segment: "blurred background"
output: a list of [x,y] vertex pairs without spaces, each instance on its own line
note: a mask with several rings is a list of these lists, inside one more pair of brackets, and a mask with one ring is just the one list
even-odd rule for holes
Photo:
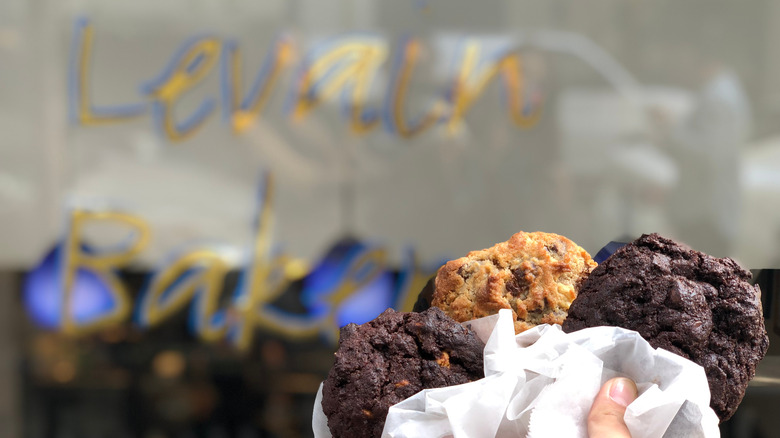
[[[503,241],[519,230],[555,232],[569,237],[593,254],[610,241],[623,241],[656,231],[714,255],[732,257],[754,272],[762,286],[767,325],[774,342],[779,332],[776,268],[780,268],[780,30],[780,0],[668,0],[482,0],[186,0],[111,2],[92,0],[2,0],[0,8],[0,320],[0,436],[39,438],[309,437],[313,397],[331,364],[339,325],[367,321],[389,306],[408,311],[422,285],[443,261]],[[773,345],[735,418],[722,426],[723,436],[780,437],[780,420],[771,409],[780,399],[780,350]]]

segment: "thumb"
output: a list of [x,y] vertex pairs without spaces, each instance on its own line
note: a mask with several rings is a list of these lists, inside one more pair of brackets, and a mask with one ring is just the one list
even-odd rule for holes
[[587,420],[589,437],[594,438],[631,438],[630,433],[623,419],[627,406],[637,398],[637,389],[635,384],[632,380],[625,378],[613,378],[605,383],[595,398]]

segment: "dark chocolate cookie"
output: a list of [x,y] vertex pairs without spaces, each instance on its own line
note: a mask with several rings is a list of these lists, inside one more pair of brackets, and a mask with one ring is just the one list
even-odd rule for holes
[[722,421],[731,417],[742,399],[749,381],[754,376],[756,366],[768,349],[768,338],[763,319],[759,287],[750,285],[751,274],[729,258],[715,258],[655,234],[642,237],[622,248],[591,272],[571,306],[562,327],[567,333],[592,326],[617,326],[637,331],[655,348],[663,348],[689,359],[703,367],[707,375],[711,393],[711,406]]
[[421,313],[403,313],[388,309],[372,321],[362,325],[349,324],[341,329],[339,344],[334,364],[323,386],[322,408],[328,419],[328,426],[335,438],[361,437],[380,437],[389,407],[413,395],[423,389],[441,387],[465,383],[484,377],[483,364],[483,344],[474,333],[448,317],[439,308],[432,308]]

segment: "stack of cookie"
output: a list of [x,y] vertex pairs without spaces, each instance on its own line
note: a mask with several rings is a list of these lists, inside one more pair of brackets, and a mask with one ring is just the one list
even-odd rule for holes
[[343,328],[335,363],[323,387],[323,407],[333,437],[380,436],[389,407],[421,390],[463,383],[482,378],[482,344],[472,332],[460,323],[497,313],[501,309],[511,309],[516,334],[540,324],[562,324],[565,332],[596,326],[617,326],[637,331],[654,347],[667,349],[704,367],[712,394],[711,406],[723,421],[732,415],[768,346],[758,288],[749,284],[750,274],[730,259],[716,259],[654,234],[644,236],[618,251],[598,267],[586,251],[567,238],[555,234],[518,232],[507,241],[446,263],[421,293],[413,313],[387,311],[362,327],[351,324]]

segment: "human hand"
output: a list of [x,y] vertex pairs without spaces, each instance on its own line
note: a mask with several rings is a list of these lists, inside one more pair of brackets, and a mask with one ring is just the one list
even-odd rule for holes
[[613,378],[604,384],[595,398],[587,420],[589,438],[632,438],[623,418],[627,406],[636,399],[638,394],[636,386],[632,380],[625,378]]

